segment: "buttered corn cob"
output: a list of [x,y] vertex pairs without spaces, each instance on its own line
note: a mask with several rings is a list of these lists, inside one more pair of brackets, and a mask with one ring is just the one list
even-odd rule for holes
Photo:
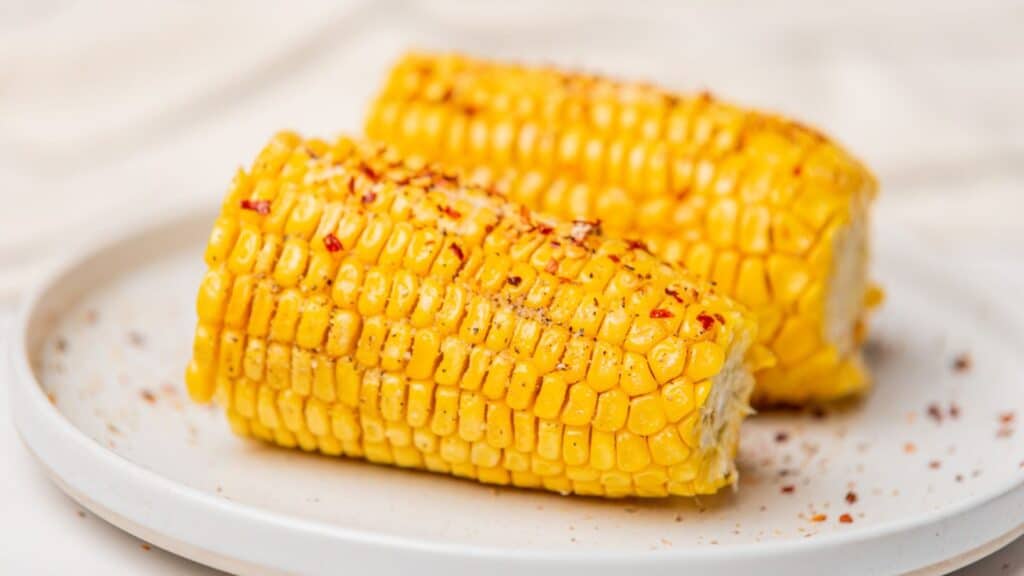
[[562,222],[540,218],[501,197],[468,187],[456,177],[419,162],[404,161],[388,148],[343,138],[331,144],[282,132],[259,155],[250,172],[239,172],[210,236],[205,258],[208,268],[199,291],[193,356],[185,375],[191,398],[222,404],[234,431],[285,446],[473,478],[482,482],[613,497],[709,494],[734,481],[738,430],[754,382],[749,371],[761,364],[754,317],[710,287],[629,242],[608,238],[590,221]]
[[530,208],[562,217],[599,220],[608,233],[641,240],[656,254],[714,282],[718,289],[752,308],[759,315],[760,341],[774,350],[779,364],[758,374],[754,398],[757,404],[798,404],[835,399],[862,391],[868,383],[858,348],[864,336],[865,308],[881,295],[867,284],[867,222],[869,205],[876,192],[876,180],[861,164],[820,134],[781,118],[742,109],[715,100],[707,95],[679,96],[646,85],[622,83],[598,77],[488,62],[454,55],[411,54],[396,64],[367,119],[368,135],[397,145],[403,152],[445,162]]

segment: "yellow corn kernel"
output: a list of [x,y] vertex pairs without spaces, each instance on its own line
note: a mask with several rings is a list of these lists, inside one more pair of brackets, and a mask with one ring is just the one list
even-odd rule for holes
[[630,397],[648,393],[657,389],[657,382],[653,376],[645,356],[634,352],[627,352],[623,355],[622,372],[620,386]]
[[661,397],[667,420],[674,423],[680,420],[692,412],[696,406],[694,388],[692,383],[685,379],[680,379],[670,383],[661,389]]
[[712,342],[698,342],[691,345],[689,351],[686,372],[686,376],[692,380],[698,380],[710,377],[716,374],[720,371],[724,361],[724,351],[720,345]]
[[667,418],[661,398],[656,394],[649,394],[640,396],[631,399],[627,424],[627,429],[634,434],[642,436],[649,436],[665,427],[667,423]]
[[533,413],[539,418],[550,420],[557,418],[565,399],[568,386],[567,375],[563,372],[556,372],[545,375],[541,380],[540,390],[534,404]]
[[636,472],[643,469],[650,464],[650,454],[645,440],[641,437],[625,430],[620,430],[615,434],[616,454],[616,464],[618,468],[626,472]]

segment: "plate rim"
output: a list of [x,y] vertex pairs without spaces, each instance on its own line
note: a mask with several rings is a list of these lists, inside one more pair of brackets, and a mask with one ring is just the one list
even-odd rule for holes
[[[906,519],[890,521],[881,525],[819,535],[814,538],[663,550],[654,555],[637,551],[541,549],[516,550],[470,544],[424,541],[377,531],[355,529],[267,510],[247,504],[226,500],[174,481],[115,454],[82,432],[51,404],[31,366],[28,339],[47,296],[62,279],[75,273],[79,266],[127,242],[147,236],[164,234],[180,223],[194,223],[201,218],[213,221],[218,204],[206,203],[200,206],[128,225],[72,249],[34,283],[19,306],[12,329],[8,352],[11,376],[11,409],[21,437],[44,466],[60,474],[33,443],[27,419],[35,419],[34,426],[47,428],[67,446],[74,446],[101,468],[124,477],[139,490],[151,485],[163,490],[174,506],[186,502],[259,524],[265,530],[316,535],[349,545],[379,547],[396,552],[405,550],[439,556],[463,556],[485,561],[511,560],[520,565],[554,562],[581,566],[625,562],[634,565],[666,565],[699,560],[717,563],[736,559],[753,560],[825,550],[829,550],[911,532],[954,519],[1017,493],[1024,501],[1024,474],[1000,483],[997,488]],[[950,274],[931,253],[920,247],[921,243],[905,232],[889,229],[884,238],[898,237],[899,250],[912,253],[915,268],[933,276],[938,275],[959,291],[981,296],[992,291],[973,276]],[[1024,334],[1024,313],[1009,306],[1001,309],[1017,332]],[[977,531],[986,535],[979,541],[989,541],[1018,528],[1010,525],[1006,530]],[[971,546],[946,552],[949,557],[970,550]],[[73,481],[61,475],[61,480],[71,486]],[[875,230],[875,243],[882,236]],[[203,542],[191,542],[206,549]]]

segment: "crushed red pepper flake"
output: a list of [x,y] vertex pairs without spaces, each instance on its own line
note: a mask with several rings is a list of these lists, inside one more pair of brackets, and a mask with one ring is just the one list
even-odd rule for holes
[[544,270],[549,273],[553,274],[557,272],[558,268],[558,261],[555,259],[551,259],[545,266]]
[[913,442],[908,442],[904,444],[903,448],[904,452],[910,454],[916,452],[916,446]]
[[847,513],[843,513],[839,518],[839,522],[841,523],[848,524],[853,523],[853,519],[851,515]]
[[774,439],[776,443],[786,443],[789,439],[789,435],[787,432],[781,431],[776,433]]
[[650,311],[650,318],[656,319],[660,319],[671,318],[675,315],[669,310],[665,309],[655,308]]
[[145,335],[137,331],[130,331],[128,334],[128,340],[131,345],[137,348],[141,348],[145,346],[146,342]]
[[157,399],[154,393],[148,389],[144,389],[139,393],[144,401],[150,404],[155,404]]
[[510,276],[507,280],[508,284],[509,284],[514,287],[519,286],[522,282],[522,278],[518,276]]
[[855,504],[858,500],[858,496],[856,492],[852,491],[848,491],[845,496],[845,501],[849,504]]
[[1014,428],[1002,428],[997,431],[996,437],[1001,438],[1008,438],[1014,435]]
[[370,190],[362,194],[361,201],[364,204],[369,204],[375,201],[377,197],[376,191]]
[[684,301],[680,295],[679,292],[674,289],[670,288],[665,288],[665,294],[673,298],[676,302],[680,303],[684,303]]
[[150,544],[146,543],[143,543],[139,546],[145,551],[149,551],[153,548],[152,547]]
[[795,486],[791,484],[789,485],[785,485],[781,487],[780,491],[784,494],[791,494],[795,492]]
[[242,199],[240,202],[240,207],[244,210],[253,211],[261,215],[266,215],[270,213],[271,203],[267,200],[262,200]]
[[948,414],[951,419],[958,419],[961,413],[960,407],[955,403],[951,403],[949,407]]
[[615,263],[619,263],[621,262],[621,258],[617,255],[613,254],[609,255],[608,256],[608,257],[611,261]]
[[649,251],[646,244],[640,240],[634,239],[628,239],[626,240],[628,248],[632,250],[639,249],[645,251]]
[[715,322],[715,318],[712,316],[702,311],[696,318],[701,325],[703,331],[708,331],[714,326]]
[[323,237],[323,243],[327,251],[331,253],[337,252],[342,250],[343,246],[341,242],[332,232]]
[[441,212],[446,216],[454,220],[458,220],[462,218],[462,213],[450,206],[446,206],[441,207]]
[[449,249],[461,260],[465,259],[464,253],[462,249],[458,244],[453,243],[449,245]]
[[969,353],[964,352],[956,356],[953,362],[953,368],[955,372],[962,373],[968,371],[972,366],[972,359]]
[[931,419],[937,423],[941,423],[943,418],[943,414],[938,404],[932,402],[927,408],[926,413]]
[[818,523],[826,521],[828,517],[826,514],[819,513],[812,516],[811,515],[810,521],[813,522]]
[[1001,424],[1010,424],[1014,422],[1015,418],[1015,414],[1013,411],[1003,412],[1003,413],[999,414],[999,420]]
[[930,469],[936,470],[941,468],[941,461],[937,460],[931,460],[928,465]]

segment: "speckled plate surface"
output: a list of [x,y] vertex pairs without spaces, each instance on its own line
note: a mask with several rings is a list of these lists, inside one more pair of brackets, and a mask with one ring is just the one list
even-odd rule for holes
[[108,520],[163,547],[217,567],[248,574],[335,573],[343,566],[393,574],[419,568],[508,574],[528,569],[590,574],[619,573],[625,565],[664,574],[784,573],[788,574],[941,573],[972,561],[1024,531],[1024,359],[1024,320],[978,281],[959,278],[890,230],[899,226],[880,215],[875,275],[887,286],[888,299],[878,318],[869,356],[878,384],[862,403],[821,412],[760,414],[744,425],[739,491],[701,500],[605,501],[489,487],[455,479],[281,450],[234,438],[217,410],[189,404],[180,382],[194,327],[193,294],[203,271],[201,255],[213,209],[131,232],[73,257],[36,290],[22,311],[19,333],[13,337],[11,392],[15,421],[28,446],[66,492]]

